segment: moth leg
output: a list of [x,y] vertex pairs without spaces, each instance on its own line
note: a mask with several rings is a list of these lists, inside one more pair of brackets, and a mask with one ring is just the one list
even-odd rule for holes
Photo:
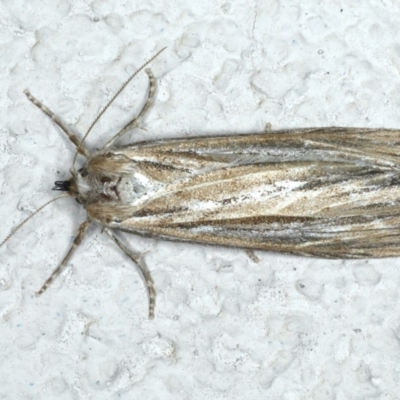
[[153,319],[154,317],[155,304],[156,294],[153,280],[151,276],[150,272],[139,254],[134,252],[125,246],[108,228],[103,228],[106,233],[117,245],[138,267],[141,273],[143,278],[146,282],[149,299],[149,319]]
[[104,148],[110,147],[127,132],[138,126],[139,122],[144,116],[148,110],[152,105],[154,101],[154,96],[156,88],[156,81],[154,76],[151,70],[148,67],[145,71],[149,78],[149,87],[148,96],[146,101],[143,107],[137,116],[132,120],[126,124],[124,128],[123,128],[116,134],[105,144]]
[[61,121],[59,117],[58,117],[48,108],[42,103],[33,96],[29,91],[30,90],[25,90],[24,93],[31,102],[36,106],[44,113],[53,120],[54,123],[58,125],[67,136],[71,142],[75,145],[79,153],[88,158],[89,158],[90,154],[84,147],[80,145],[80,141],[74,133]]
[[51,275],[45,282],[41,288],[37,293],[36,291],[36,296],[40,296],[60,274],[65,267],[68,261],[72,255],[75,249],[80,245],[89,225],[89,221],[84,221],[80,226],[78,231],[78,235],[74,239],[73,243],[68,252],[57,268],[55,269]]
[[246,253],[251,260],[255,263],[259,263],[260,262],[260,258],[255,254],[254,250],[248,249],[247,248]]

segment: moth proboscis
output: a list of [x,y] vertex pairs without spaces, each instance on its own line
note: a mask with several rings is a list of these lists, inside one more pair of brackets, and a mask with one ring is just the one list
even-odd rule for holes
[[[72,196],[86,209],[87,219],[80,225],[77,236],[63,260],[37,293],[41,295],[60,273],[81,241],[90,223],[95,222],[139,268],[145,280],[149,297],[149,318],[154,318],[155,294],[153,280],[141,256],[131,250],[116,237],[115,230],[173,240],[196,242],[328,258],[362,258],[400,256],[400,162],[399,155],[400,131],[387,129],[331,128],[313,128],[272,131],[256,134],[209,136],[139,142],[120,147],[114,145],[126,132],[136,127],[154,101],[155,79],[150,69],[145,69],[150,81],[148,97],[140,113],[133,119],[98,151],[90,153],[83,144],[94,125],[127,84],[160,53],[162,49],[133,74],[104,108],[81,140],[53,113],[26,90],[27,97],[56,123],[76,147],[70,180],[56,182],[53,189],[67,192],[46,203],[18,225],[2,243],[0,247],[29,219],[47,205],[61,197]],[[78,153],[87,158],[86,164],[76,172],[75,161]]]

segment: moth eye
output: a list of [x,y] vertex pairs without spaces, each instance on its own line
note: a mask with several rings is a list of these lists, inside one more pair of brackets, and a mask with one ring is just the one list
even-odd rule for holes
[[88,171],[84,168],[80,168],[78,171],[82,177],[86,177],[88,175]]

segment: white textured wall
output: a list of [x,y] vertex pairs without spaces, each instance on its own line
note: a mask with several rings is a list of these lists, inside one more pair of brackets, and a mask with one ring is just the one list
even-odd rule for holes
[[[33,295],[64,255],[85,215],[73,199],[64,199],[42,211],[0,250],[0,399],[188,399],[192,400],[215,399],[399,399],[400,358],[400,259],[349,262],[312,259],[256,252],[262,261],[256,265],[243,250],[149,240],[126,236],[134,250],[144,252],[158,291],[155,321],[147,320],[147,301],[143,283],[131,264],[98,228],[93,226],[65,272],[40,299]],[[133,140],[209,134],[262,131],[268,122],[275,128],[325,126],[400,127],[400,3],[394,0],[346,1],[289,0],[175,1],[1,0],[0,5],[0,172],[0,232],[3,239],[12,227],[54,194],[51,190],[54,180],[67,178],[73,150],[59,130],[26,99],[22,92],[26,87],[80,132],[84,132],[107,100],[134,69],[163,46],[169,47],[151,66],[158,79],[157,101],[145,120],[145,128],[130,135]],[[143,102],[146,90],[146,75],[142,73],[96,127],[88,142],[91,149],[103,144]]]

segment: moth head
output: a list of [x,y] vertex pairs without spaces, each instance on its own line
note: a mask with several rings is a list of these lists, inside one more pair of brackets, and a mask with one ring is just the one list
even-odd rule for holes
[[75,198],[79,204],[84,204],[84,197],[78,188],[80,183],[85,180],[85,177],[89,174],[85,168],[81,168],[76,172],[71,170],[72,176],[69,180],[59,181],[55,181],[54,186],[52,190],[58,191],[62,191],[67,192],[70,196]]
[[52,189],[52,190],[61,191],[65,191],[69,192],[71,187],[71,180],[66,180],[68,181],[55,181],[55,185]]

